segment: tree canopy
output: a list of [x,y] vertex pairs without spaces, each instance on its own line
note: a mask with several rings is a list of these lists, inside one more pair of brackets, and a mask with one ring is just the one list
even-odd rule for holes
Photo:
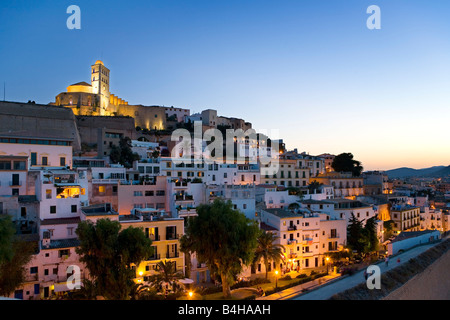
[[354,250],[363,255],[368,253],[377,251],[379,247],[379,243],[376,230],[376,217],[369,218],[363,227],[363,222],[356,218],[352,212],[347,229],[347,242],[349,247]]
[[129,299],[129,295],[134,283],[132,280],[136,275],[132,265],[138,266],[141,262],[152,255],[151,240],[146,237],[142,229],[131,227],[121,230],[121,224],[117,221],[112,221],[108,219],[98,219],[95,225],[92,221],[82,221],[77,228],[76,233],[80,241],[80,245],[76,248],[76,252],[80,255],[80,262],[85,263],[89,271],[90,275],[94,278],[95,284],[99,292],[108,299],[115,299],[124,300]]
[[119,163],[123,165],[127,168],[131,168],[134,161],[139,160],[140,156],[136,153],[132,152],[131,145],[131,139],[127,137],[122,137],[119,142],[119,146],[113,145],[110,152],[110,158],[112,163]]
[[338,155],[334,158],[332,165],[331,165],[335,172],[350,172],[355,176],[360,176],[363,169],[361,162],[353,159],[354,157],[352,153],[343,153]]
[[15,236],[15,228],[10,216],[0,217],[0,296],[8,296],[12,294],[16,288],[20,287],[26,281],[26,265],[31,261],[35,246],[21,240]]
[[[185,234],[181,242],[181,249],[185,251],[196,252],[198,260],[207,264],[212,273],[220,275],[222,282],[223,297],[227,298],[231,297],[230,286],[238,275],[242,270],[243,265],[251,265],[257,244],[257,238],[260,232],[257,223],[247,218],[244,214],[239,211],[234,209],[230,201],[226,202],[222,200],[216,199],[213,203],[198,205],[197,210],[198,216],[189,218],[187,225]],[[189,248],[185,248],[188,244]]]

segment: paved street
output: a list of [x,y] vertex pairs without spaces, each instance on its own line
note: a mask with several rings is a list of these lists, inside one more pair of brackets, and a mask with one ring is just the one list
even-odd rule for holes
[[[287,299],[294,300],[326,300],[335,294],[351,288],[361,283],[365,282],[364,274],[364,270],[360,270],[360,271],[352,275],[319,288],[306,294],[288,297]],[[394,257],[390,259],[388,266],[383,262],[377,264],[380,268],[382,273],[392,269],[406,262],[410,259],[419,255],[438,243],[433,243],[416,247]],[[401,259],[399,264],[396,259]]]

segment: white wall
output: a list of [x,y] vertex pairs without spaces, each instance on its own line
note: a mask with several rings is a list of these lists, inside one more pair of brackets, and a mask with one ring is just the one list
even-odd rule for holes
[[415,237],[407,239],[400,241],[389,243],[387,247],[389,256],[390,255],[396,254],[401,250],[406,250],[420,244],[425,244],[431,241],[432,241],[436,240],[440,238],[440,232],[438,231],[434,231],[429,233],[428,233]]

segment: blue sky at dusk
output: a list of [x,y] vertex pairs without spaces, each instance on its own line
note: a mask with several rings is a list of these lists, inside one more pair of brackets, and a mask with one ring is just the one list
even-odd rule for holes
[[[238,117],[252,123],[255,129],[278,130],[288,149],[296,148],[311,154],[352,152],[366,169],[388,169],[405,166],[417,168],[450,164],[450,1],[355,0],[329,1],[198,0],[94,1],[21,1],[1,0],[0,5],[0,75],[1,89],[6,81],[6,100],[49,103],[70,84],[90,80],[90,66],[100,58],[111,71],[110,91],[132,104],[173,106],[187,108],[193,113],[209,108],[217,109],[219,115]],[[367,7],[374,4],[381,8],[381,30],[370,30],[366,27]],[[66,8],[73,3],[81,8],[81,30],[68,30]]]

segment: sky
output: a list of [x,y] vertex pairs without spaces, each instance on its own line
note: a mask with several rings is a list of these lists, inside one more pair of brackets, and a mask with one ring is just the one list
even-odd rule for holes
[[[0,5],[0,68],[1,100],[25,102],[31,100],[45,104],[50,103],[71,84],[82,81],[90,82],[90,66],[100,59],[110,70],[110,91],[131,104],[171,106],[190,109],[192,114],[209,108],[218,110],[218,115],[246,119],[257,130],[266,130],[272,138],[282,138],[288,148],[313,154],[351,152],[366,170],[386,170],[401,167],[423,168],[438,165],[450,165],[450,2],[441,0],[430,1],[420,0],[304,0],[209,0],[47,1],[1,0]],[[69,5],[78,5],[81,11],[81,29],[68,29],[66,23],[71,14],[66,12]],[[370,30],[365,23],[372,16],[366,12],[370,4],[380,7],[381,29]]]

